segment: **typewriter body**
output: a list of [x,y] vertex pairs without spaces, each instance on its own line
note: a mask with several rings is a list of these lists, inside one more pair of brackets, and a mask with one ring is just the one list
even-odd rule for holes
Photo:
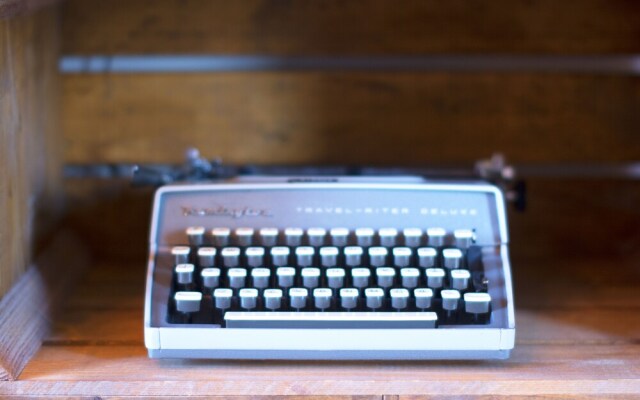
[[145,343],[151,358],[299,359],[480,359],[507,358],[514,345],[515,327],[504,198],[501,189],[482,181],[433,181],[415,177],[373,178],[357,177],[250,177],[210,183],[174,184],[160,187],[155,195],[150,236],[145,313]]

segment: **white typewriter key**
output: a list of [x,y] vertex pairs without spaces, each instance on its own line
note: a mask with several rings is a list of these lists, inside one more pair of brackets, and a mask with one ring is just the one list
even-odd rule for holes
[[427,309],[431,307],[433,296],[433,290],[429,288],[415,288],[414,291],[415,303],[417,308],[422,309]]
[[224,288],[219,288],[214,290],[213,295],[215,308],[225,310],[231,307],[231,300],[234,292],[230,289]]
[[358,289],[350,288],[342,288],[339,293],[340,297],[340,304],[342,308],[349,310],[357,307],[359,293]]
[[403,231],[404,245],[410,247],[419,247],[422,242],[423,231],[419,228],[405,228]]
[[430,288],[437,289],[442,287],[444,282],[445,273],[443,269],[439,268],[429,268],[425,270],[427,282],[427,286]]
[[193,264],[183,263],[185,264],[178,264],[175,268],[176,279],[177,283],[182,284],[191,284],[193,281],[193,275],[195,268]]
[[315,248],[310,246],[299,246],[295,250],[297,265],[301,267],[305,267],[313,265],[313,260],[315,252]]
[[292,267],[280,267],[276,269],[277,283],[279,287],[286,288],[292,287],[294,284],[296,270]]
[[333,289],[338,289],[343,287],[344,285],[345,274],[345,270],[341,268],[330,268],[326,270],[327,286]]
[[177,264],[181,264],[188,263],[189,261],[189,255],[191,250],[190,247],[184,246],[176,246],[171,248],[171,253],[174,259],[174,262],[177,266]]
[[332,293],[331,289],[323,288],[317,288],[313,290],[314,304],[315,308],[320,310],[324,310],[331,307],[331,301]]
[[254,228],[240,227],[235,230],[235,237],[237,245],[243,247],[252,245],[254,233]]
[[379,288],[367,288],[365,290],[366,306],[374,310],[382,307],[384,296],[384,291]]
[[396,245],[397,237],[398,233],[397,229],[393,228],[381,228],[378,232],[380,242],[380,246],[388,247],[392,247]]
[[377,281],[377,285],[385,289],[393,286],[396,273],[395,269],[390,267],[379,267],[375,270]]
[[271,248],[271,252],[272,262],[274,266],[286,266],[288,263],[290,252],[290,248],[283,246],[278,246]]
[[224,247],[229,245],[230,230],[229,228],[220,227],[218,228],[212,228],[211,232],[213,243],[216,246],[220,247]]
[[184,313],[191,313],[199,311],[202,298],[202,293],[198,292],[179,291],[175,293],[174,298],[177,311]]
[[270,283],[271,271],[267,268],[255,268],[251,270],[252,286],[258,289],[264,289],[268,287]]
[[491,297],[488,293],[464,293],[465,312],[473,314],[484,314],[488,313],[490,309]]
[[316,228],[309,228],[307,231],[307,236],[309,245],[317,247],[322,246],[325,244],[326,229],[322,228]]
[[353,286],[360,289],[365,288],[369,286],[370,270],[367,268],[355,268],[351,270]]
[[409,266],[411,262],[412,252],[411,248],[407,247],[395,247],[392,251],[394,262],[395,267],[404,267]]
[[265,308],[271,310],[277,310],[281,308],[283,293],[281,289],[266,289],[263,294],[264,300]]
[[344,248],[345,264],[350,267],[357,267],[362,265],[363,248],[358,246],[348,246]]
[[355,230],[356,241],[358,246],[365,247],[371,246],[373,244],[374,230],[371,228],[359,228]]
[[334,246],[342,247],[347,245],[349,230],[346,228],[333,228],[330,230],[331,244]]
[[443,263],[445,268],[450,269],[456,269],[460,267],[463,256],[463,254],[461,250],[453,248],[448,249],[444,249],[442,252],[443,256]]
[[276,245],[279,232],[277,228],[262,228],[259,230],[260,242],[261,245],[267,247],[271,247]]
[[418,286],[418,282],[420,275],[420,271],[416,268],[401,268],[400,272],[402,284],[403,288],[412,289]]
[[300,246],[302,242],[303,230],[300,228],[286,228],[284,232],[285,239],[285,243],[287,246],[294,247]]
[[470,271],[461,269],[451,270],[451,284],[452,288],[461,291],[467,290],[470,277]]
[[305,308],[307,303],[308,294],[308,290],[305,288],[292,288],[289,290],[290,304],[291,308],[293,308],[297,310]]
[[427,231],[428,241],[428,245],[432,247],[440,247],[444,245],[446,236],[446,230],[442,228],[428,228]]
[[420,267],[426,268],[430,268],[435,266],[435,262],[437,254],[437,249],[430,247],[422,247],[417,250],[418,259],[418,263]]
[[248,310],[254,309],[257,305],[258,291],[257,289],[249,288],[244,288],[239,291],[240,303],[241,308]]
[[474,234],[473,230],[467,229],[459,229],[454,231],[453,235],[454,237],[454,245],[459,248],[466,249],[471,246],[474,241]]
[[319,268],[314,268],[306,267],[301,270],[301,274],[303,286],[309,289],[315,288],[319,286],[320,270]]
[[264,265],[264,259],[265,249],[262,247],[249,247],[245,249],[245,254],[248,266],[253,267],[258,267]]
[[241,252],[240,248],[236,247],[226,247],[221,250],[221,254],[222,258],[223,266],[228,268],[235,267],[239,265],[240,254]]
[[219,287],[221,272],[219,268],[204,268],[201,272],[202,281],[205,288],[212,289]]
[[227,273],[229,283],[229,287],[236,289],[240,289],[245,287],[247,273],[246,269],[240,268],[230,268]]
[[192,227],[187,227],[186,232],[188,239],[190,246],[199,246],[203,245],[204,240],[205,228],[201,226],[196,226]]
[[390,290],[391,305],[393,309],[400,310],[404,309],[408,306],[409,292],[407,289],[401,288],[395,288]]
[[333,267],[337,265],[337,259],[339,252],[338,247],[321,247],[319,250],[321,265],[324,267]]
[[386,265],[386,261],[388,253],[387,247],[370,247],[368,251],[369,255],[369,262],[372,267],[378,267]]
[[199,267],[203,268],[212,267],[215,265],[215,257],[217,253],[216,248],[210,247],[202,247],[198,249],[197,255]]
[[455,290],[442,290],[441,294],[442,300],[442,305],[443,309],[449,311],[453,311],[457,310],[459,301],[460,299],[460,295],[459,291]]

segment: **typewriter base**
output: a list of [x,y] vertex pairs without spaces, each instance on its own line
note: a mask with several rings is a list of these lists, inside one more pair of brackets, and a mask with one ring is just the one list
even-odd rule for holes
[[149,349],[148,353],[150,358],[177,358],[210,359],[250,359],[273,360],[279,359],[304,360],[387,360],[391,359],[398,360],[465,360],[488,359],[508,359],[512,350],[483,350],[435,351],[431,350],[427,351],[334,351],[293,351],[271,350],[212,350],[190,349]]

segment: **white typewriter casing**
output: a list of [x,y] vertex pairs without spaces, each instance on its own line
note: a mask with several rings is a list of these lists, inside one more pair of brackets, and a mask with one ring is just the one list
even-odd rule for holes
[[[218,183],[181,184],[162,186],[155,194],[151,224],[144,318],[145,345],[151,358],[272,359],[507,359],[515,343],[515,318],[508,250],[507,222],[503,194],[500,189],[485,182],[430,181],[413,177],[376,178],[344,177],[293,178],[263,177],[251,177]],[[170,247],[186,243],[184,229],[189,226],[220,227],[289,227],[338,226],[352,229],[361,226],[376,228],[388,226],[402,227],[444,227],[449,231],[460,228],[474,228],[476,233],[476,244],[482,247],[482,257],[492,299],[491,322],[487,325],[447,325],[432,329],[251,329],[223,328],[218,325],[181,325],[166,323],[168,295],[167,274],[171,274]]]

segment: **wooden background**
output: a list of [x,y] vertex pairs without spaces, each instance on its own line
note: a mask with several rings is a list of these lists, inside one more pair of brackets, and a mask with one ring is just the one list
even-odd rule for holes
[[[208,157],[218,156],[233,163],[332,163],[411,164],[472,161],[500,150],[515,162],[594,161],[631,161],[640,155],[640,77],[597,73],[467,71],[326,71],[320,65],[313,71],[226,72],[220,73],[74,74],[63,76],[63,122],[66,161],[82,163],[108,161],[160,162],[181,161],[185,147],[196,146]],[[82,55],[153,54],[200,54],[262,56],[387,57],[453,55],[615,56],[640,52],[640,4],[633,1],[433,1],[396,2],[373,0],[316,2],[168,0],[147,0],[91,2],[74,0],[64,4],[62,54]]]
[[[218,156],[230,163],[264,163],[379,165],[467,164],[501,150],[511,162],[538,165],[572,162],[601,164],[636,161],[640,158],[640,77],[637,73],[575,72],[551,68],[541,72],[524,68],[508,71],[474,69],[472,58],[466,71],[429,69],[377,70],[329,70],[322,65],[303,71],[289,69],[262,71],[66,74],[62,76],[62,116],[65,161],[76,163],[111,162],[181,162],[185,148],[196,145],[206,157]],[[392,59],[413,56],[532,56],[536,57],[589,56],[601,60],[640,53],[640,3],[632,1],[407,1],[401,3],[374,0],[317,2],[166,0],[159,1],[93,2],[74,0],[63,3],[62,55],[201,55],[309,57],[341,58],[362,56]],[[516,258],[529,247],[517,244],[535,242],[538,254],[605,254],[608,237],[619,237],[633,253],[640,234],[631,224],[640,220],[632,199],[638,199],[638,184],[607,181],[550,181],[529,180],[530,212],[510,218]],[[148,223],[150,191],[128,191],[116,183],[93,187],[101,201],[92,203],[86,195],[87,183],[73,182],[69,192],[76,202],[74,222],[83,227],[98,255],[117,258],[130,253],[143,260]],[[121,217],[127,209],[137,218]]]
[[31,254],[38,236],[47,229],[60,211],[61,185],[61,146],[59,124],[57,60],[59,52],[59,30],[57,10],[50,9],[37,14],[19,16],[13,19],[0,19],[0,298],[31,262]]

